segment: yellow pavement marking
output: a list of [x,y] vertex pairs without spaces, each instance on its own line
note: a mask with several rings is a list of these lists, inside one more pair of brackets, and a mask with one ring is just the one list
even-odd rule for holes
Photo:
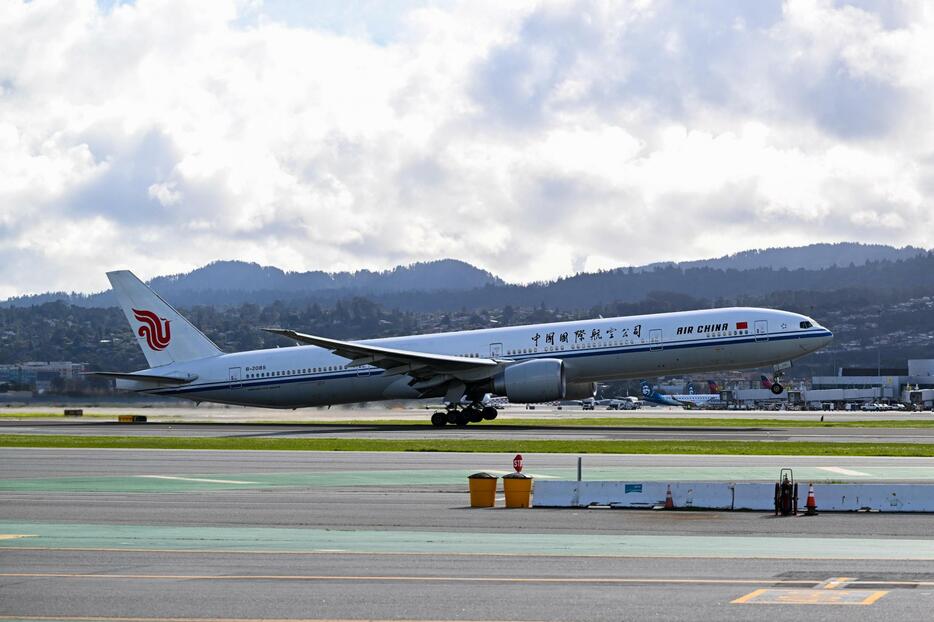
[[196,478],[176,476],[146,475],[139,475],[136,477],[143,478],[169,480],[188,481],[195,482],[218,483],[241,484],[257,484],[258,482],[247,481],[229,480],[218,479]]
[[741,597],[731,601],[731,604],[744,604],[766,592],[768,590],[760,588]]
[[0,534],[0,540],[10,540],[14,539],[34,537],[38,537],[37,535],[25,534]]
[[855,577],[833,577],[815,586],[815,589],[836,589],[844,586],[858,579]]
[[880,590],[868,597],[863,601],[862,605],[869,605],[874,603],[888,593],[888,591]]
[[889,592],[887,591],[847,589],[840,590],[834,589],[766,589],[756,590],[731,602],[734,604],[772,604],[795,605],[871,605]]

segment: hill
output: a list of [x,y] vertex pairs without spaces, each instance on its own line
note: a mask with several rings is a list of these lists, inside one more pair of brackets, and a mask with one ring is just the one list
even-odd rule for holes
[[[675,292],[697,298],[709,298],[763,295],[782,290],[811,289],[820,290],[851,286],[895,288],[915,277],[926,283],[933,274],[917,267],[930,265],[928,252],[920,248],[844,243],[747,251],[718,258],[677,263],[668,262],[577,275],[548,282],[511,286],[492,274],[461,261],[449,259],[397,267],[387,271],[327,272],[321,271],[287,272],[278,268],[238,261],[217,261],[187,273],[158,277],[150,281],[151,286],[175,306],[188,307],[200,305],[222,307],[250,304],[264,305],[275,301],[313,303],[331,306],[343,299],[362,296],[386,306],[420,311],[501,306],[545,305],[557,309],[577,309],[615,302],[636,302],[657,291]],[[0,303],[0,307],[25,307],[57,301],[83,307],[111,307],[116,303],[110,291],[87,295],[59,292],[13,298]]]
[[898,248],[886,245],[845,242],[832,244],[822,243],[799,247],[786,247],[749,250],[717,258],[682,262],[660,262],[637,268],[639,270],[649,270],[661,267],[676,267],[684,269],[706,267],[710,268],[744,270],[763,268],[798,270],[817,270],[836,266],[863,265],[869,262],[886,261],[894,261],[911,258],[926,253],[925,249],[909,246]]
[[[260,304],[278,300],[287,301],[314,297],[320,294],[324,299],[333,300],[359,295],[369,296],[399,292],[419,291],[423,292],[468,290],[489,285],[503,285],[502,281],[490,273],[461,261],[445,259],[437,261],[411,264],[380,272],[367,270],[331,273],[321,271],[287,272],[277,268],[239,261],[216,261],[188,273],[157,277],[149,282],[152,287],[173,304],[180,306],[207,305],[220,307],[248,303]],[[111,291],[92,294],[57,292],[12,298],[0,303],[4,307],[24,307],[59,301],[82,307],[109,307],[117,305]]]

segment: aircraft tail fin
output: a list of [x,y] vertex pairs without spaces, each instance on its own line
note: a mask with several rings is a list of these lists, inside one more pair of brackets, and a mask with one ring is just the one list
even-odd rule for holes
[[771,389],[771,388],[773,384],[771,380],[766,376],[761,374],[760,379],[760,383],[762,388],[767,389]]
[[640,384],[641,391],[643,398],[648,399],[653,398],[657,393],[657,392],[652,385],[645,381],[641,381]]
[[707,380],[709,393],[714,394],[720,394],[720,389],[719,385],[716,381],[712,380]]
[[218,355],[222,353],[216,345],[195,327],[167,302],[128,270],[106,273],[117,299],[127,318],[140,347],[150,367],[155,367]]

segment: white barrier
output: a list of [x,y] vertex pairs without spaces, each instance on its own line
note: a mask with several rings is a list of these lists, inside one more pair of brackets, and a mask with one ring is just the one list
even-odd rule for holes
[[[669,482],[581,481],[537,480],[534,486],[533,507],[586,507],[594,505],[628,508],[648,508],[664,505]],[[934,484],[909,484],[867,483],[863,484],[814,484],[817,511],[934,512]],[[715,482],[670,482],[672,497],[676,509],[702,509],[774,511],[774,483],[756,482],[737,483]],[[807,496],[807,483],[799,483],[799,509],[803,511]]]

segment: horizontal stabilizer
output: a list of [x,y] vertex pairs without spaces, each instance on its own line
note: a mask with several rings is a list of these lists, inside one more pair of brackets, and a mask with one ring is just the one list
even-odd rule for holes
[[198,375],[189,374],[182,376],[172,376],[137,373],[111,372],[89,372],[84,375],[98,376],[101,377],[118,379],[160,383],[183,384],[187,384],[197,379]]

